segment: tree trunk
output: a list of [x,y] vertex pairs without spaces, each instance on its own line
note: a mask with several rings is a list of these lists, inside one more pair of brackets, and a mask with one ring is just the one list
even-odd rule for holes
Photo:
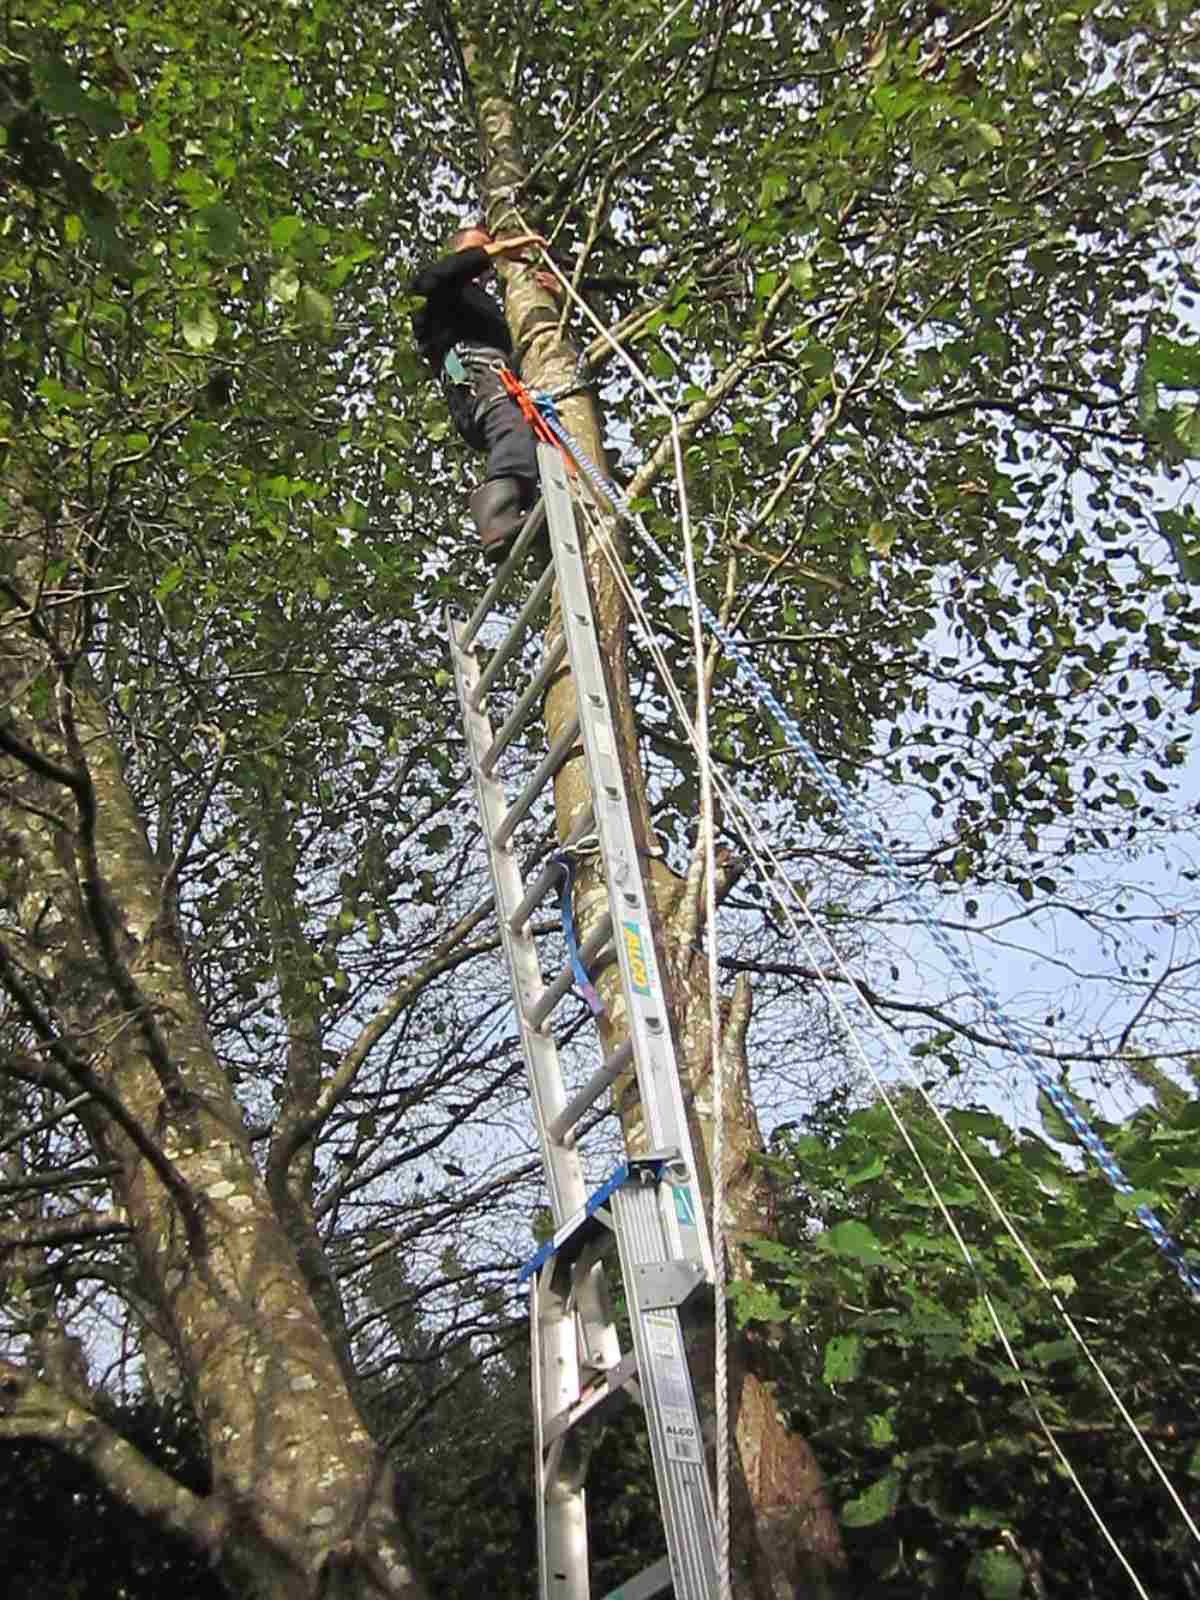
[[35,600],[48,557],[71,557],[49,525],[23,538],[7,594],[24,626],[7,628],[0,657],[0,703],[12,708],[0,725],[0,822],[5,864],[0,883],[0,982],[39,1047],[30,1067],[60,1086],[92,1091],[85,1124],[100,1161],[114,1164],[113,1195],[132,1232],[140,1293],[153,1305],[204,1431],[213,1471],[213,1494],[201,1503],[152,1467],[70,1395],[11,1365],[0,1376],[0,1435],[48,1439],[88,1460],[120,1496],[207,1547],[240,1593],[275,1600],[334,1594],[414,1600],[420,1592],[401,1542],[385,1465],[356,1407],[290,1240],[255,1162],[241,1112],[211,1044],[187,971],[162,868],[153,857],[126,782],[104,706],[86,670],[86,607],[63,598],[67,586],[89,581],[77,564],[60,581],[53,610]]
[[[807,1600],[838,1594],[845,1563],[838,1527],[817,1462],[805,1439],[790,1431],[779,1411],[770,1379],[770,1351],[761,1341],[735,1334],[730,1349],[730,1417],[735,1440],[732,1490],[734,1587],[740,1600],[778,1600],[803,1594]],[[593,546],[588,569],[624,771],[655,926],[655,941],[668,1000],[701,1180],[711,1207],[711,1158],[714,1128],[707,964],[698,947],[702,935],[699,869],[682,881],[648,848],[649,820],[644,777],[639,761],[627,666],[627,613],[607,564]],[[750,1013],[750,989],[743,979],[722,1011],[726,1233],[732,1267],[745,1263],[744,1242],[771,1233],[772,1203],[769,1184],[754,1158],[763,1148],[749,1090],[745,1042]],[[559,312],[524,264],[501,262],[506,311],[525,381],[533,388],[569,387],[576,370],[576,350],[558,335]],[[493,233],[521,231],[532,221],[519,215],[513,203],[525,172],[511,101],[477,84],[483,153],[485,211]],[[558,832],[564,841],[591,801],[581,752],[564,765],[554,785]],[[589,392],[558,401],[562,423],[593,462],[605,463],[598,407]],[[710,1314],[691,1342],[706,1431],[712,1435],[714,1337]],[[614,966],[598,979],[606,1010],[599,1025],[606,1054],[624,1039],[624,1003]],[[646,1143],[636,1080],[630,1073],[615,1089],[627,1151],[637,1153]],[[574,687],[565,668],[549,688],[544,708],[547,743],[553,743],[575,709]],[[576,879],[575,904],[581,939],[587,936],[608,903],[594,867]],[[555,612],[546,637],[548,649],[560,624]]]

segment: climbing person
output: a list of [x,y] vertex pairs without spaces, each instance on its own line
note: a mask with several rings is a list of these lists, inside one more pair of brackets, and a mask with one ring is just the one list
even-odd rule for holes
[[[449,411],[459,433],[471,447],[487,453],[484,481],[472,494],[470,504],[487,559],[501,560],[520,529],[524,513],[536,499],[537,465],[534,435],[500,379],[499,368],[514,365],[513,339],[499,304],[478,282],[491,271],[494,259],[522,260],[527,249],[546,246],[543,237],[532,232],[495,240],[480,223],[461,230],[450,239],[450,253],[421,270],[412,281],[411,291],[426,298],[413,317],[413,339],[444,389]],[[551,272],[538,270],[534,276],[541,287],[557,295],[560,287]]]

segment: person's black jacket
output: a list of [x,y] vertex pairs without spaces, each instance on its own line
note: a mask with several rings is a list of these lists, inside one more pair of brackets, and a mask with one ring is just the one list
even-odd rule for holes
[[413,334],[416,344],[437,374],[450,347],[461,341],[496,347],[508,355],[513,349],[511,334],[498,302],[473,280],[491,263],[483,246],[454,252],[423,269],[411,282],[411,292],[426,296],[426,303],[413,316]]

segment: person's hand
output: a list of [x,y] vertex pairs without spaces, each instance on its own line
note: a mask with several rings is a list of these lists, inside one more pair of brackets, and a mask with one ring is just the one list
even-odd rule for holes
[[540,288],[552,295],[555,299],[560,299],[564,293],[563,286],[558,277],[551,271],[544,269],[538,269],[533,274],[535,281]]
[[522,260],[521,252],[530,247],[547,248],[547,241],[539,234],[531,232],[493,241],[484,247],[489,257],[502,257],[508,260]]

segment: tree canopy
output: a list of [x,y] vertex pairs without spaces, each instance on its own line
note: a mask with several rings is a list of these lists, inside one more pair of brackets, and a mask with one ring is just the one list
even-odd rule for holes
[[[1190,716],[1200,703],[1197,509],[1196,19],[1184,3],[793,4],[410,0],[130,4],[116,17],[68,0],[34,0],[0,22],[0,626],[0,1280],[6,1361],[0,1435],[68,1447],[129,1502],[216,1560],[232,1593],[417,1591],[395,1504],[431,1433],[445,1463],[493,1461],[462,1398],[519,1382],[524,1311],[511,1282],[542,1197],[445,650],[443,610],[476,595],[484,576],[463,517],[474,470],[410,341],[411,276],[488,197],[481,104],[509,105],[528,171],[509,198],[680,419],[701,589],[836,775],[878,812],[904,872],[1006,985],[1049,1062],[1095,1091],[1159,1092],[1194,1049],[1194,802],[1186,786]],[[1010,1096],[1012,1055],[925,949],[912,912],[713,653],[712,752],[768,831],[789,880],[852,974],[788,941],[728,813],[719,820],[732,871],[719,951],[749,1025],[747,1064],[761,1114],[790,1119],[855,1071],[818,981],[825,970],[921,1055],[931,1088]],[[667,420],[578,311],[567,311],[615,470],[662,546],[680,552]],[[627,671],[664,875],[684,878],[695,846],[695,767],[636,632],[617,666]],[[108,1429],[94,1397],[186,1392],[209,1456],[212,1492],[182,1483]],[[636,537],[626,564],[685,696],[697,690],[680,596]],[[804,1304],[831,1305],[842,1265],[819,1254]],[[1022,1143],[1004,1155],[1015,1184],[1032,1157]],[[1188,1191],[1168,1184],[1159,1198],[1172,1223]]]

